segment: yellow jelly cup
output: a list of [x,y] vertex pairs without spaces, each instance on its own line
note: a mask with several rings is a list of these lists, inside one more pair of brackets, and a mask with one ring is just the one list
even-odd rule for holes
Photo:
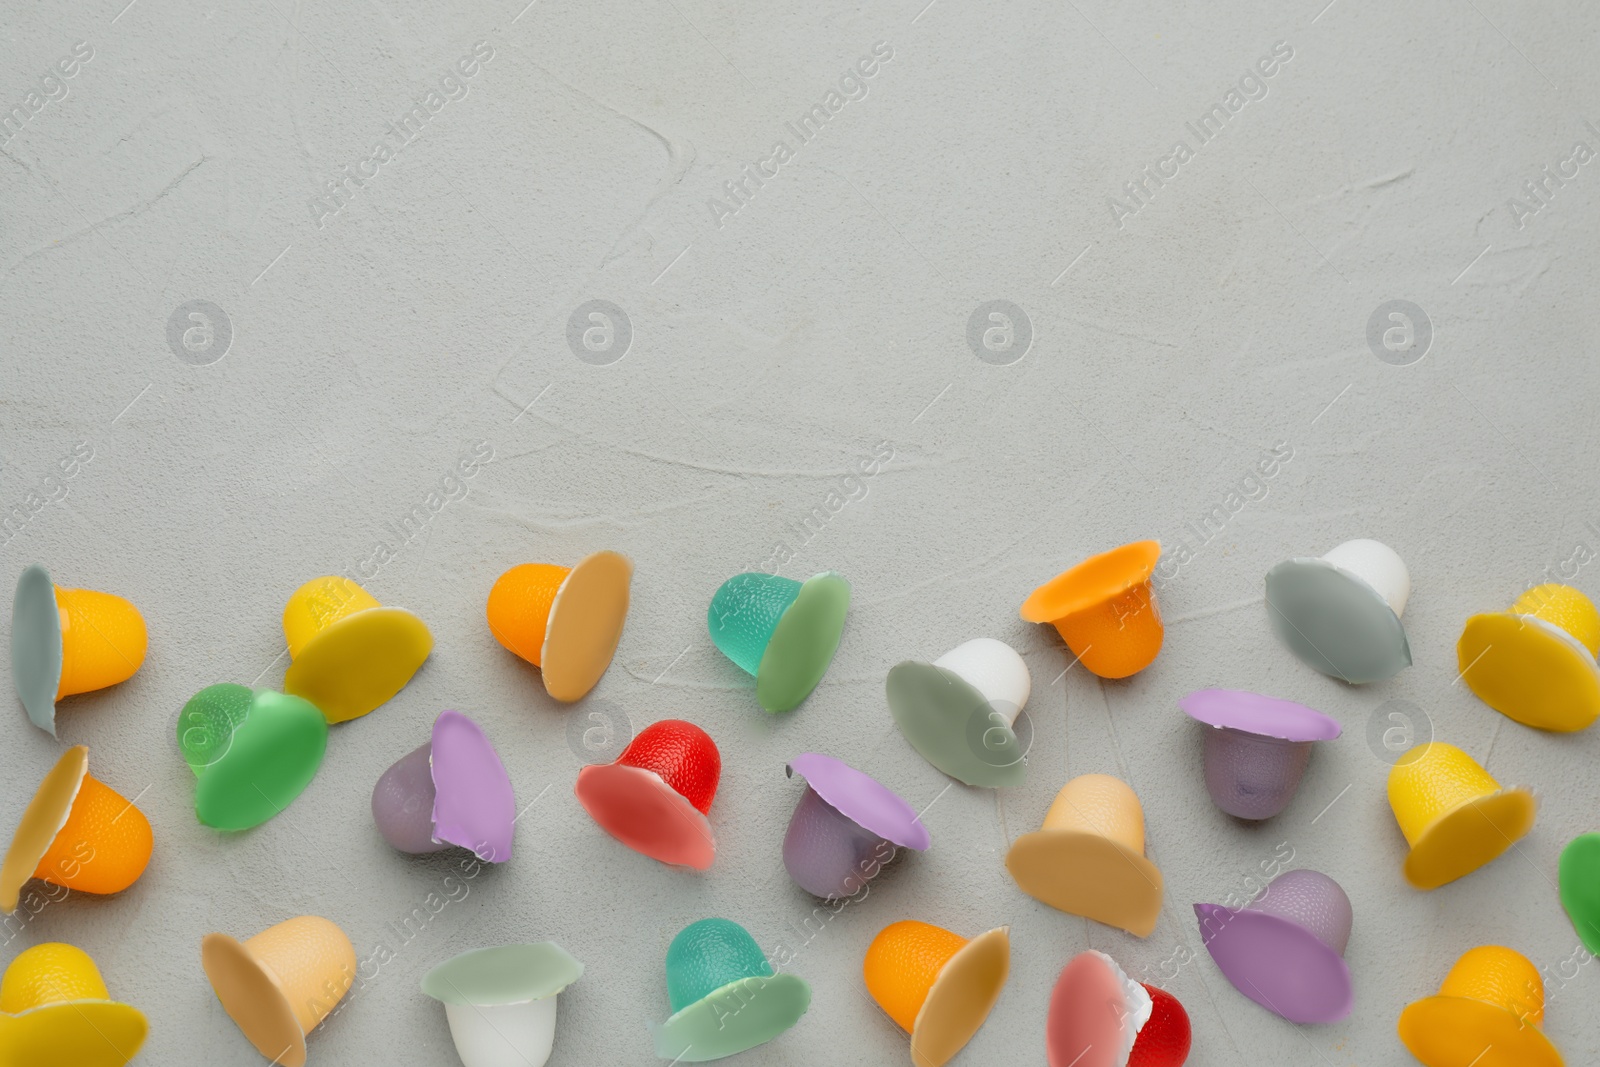
[[1530,790],[1519,787],[1506,790],[1469,755],[1453,745],[1429,741],[1406,752],[1390,771],[1387,788],[1390,807],[1410,847],[1403,869],[1408,882],[1420,889],[1431,890],[1469,874],[1498,857],[1531,829],[1538,804]]
[[92,959],[80,949],[63,943],[44,943],[23,951],[11,962],[0,982],[0,1064],[19,1067],[121,1067],[137,1055],[149,1029],[145,1016],[133,1006],[113,1001],[99,971]]
[[989,1015],[1008,978],[1010,952],[1008,926],[991,930],[969,941],[943,928],[919,921],[900,921],[883,928],[870,945],[863,960],[863,977],[870,995],[893,1021],[910,1034],[911,1058],[916,1067],[941,1067],[965,1047]]
[[141,876],[151,857],[153,837],[149,821],[133,803],[88,774],[88,748],[77,745],[65,752],[44,779],[24,812],[0,866],[0,910],[9,914],[17,909],[22,886],[32,877],[91,894],[111,894],[125,889]]
[[1047,813],[1041,829],[1018,838],[1006,856],[1006,867],[1023,891],[1053,908],[1121,928],[1142,938],[1151,934],[1159,918],[1164,884],[1161,872],[1145,855],[1145,831],[1142,807],[1133,789],[1119,779],[1100,773],[1077,776],[1062,787]]
[[1512,949],[1500,946],[1479,946],[1462,955],[1448,973],[1437,995],[1414,1002],[1403,1010],[1396,1025],[1402,1042],[1426,1067],[1563,1067],[1564,1059],[1542,1031],[1545,997],[1540,973],[1529,960]]
[[595,686],[611,662],[621,636],[628,608],[632,566],[628,558],[610,550],[589,555],[570,568],[544,563],[519,564],[502,574],[493,585],[485,607],[490,632],[502,646],[539,669],[548,694],[564,703],[579,700]]
[[1467,621],[1457,645],[1459,673],[1475,694],[1492,708],[1525,725],[1550,731],[1569,732],[1585,729],[1600,715],[1600,667],[1595,660],[1600,648],[1600,613],[1589,598],[1572,587],[1545,583],[1525,591],[1508,611],[1475,615]]
[[309,700],[334,724],[368,714],[398,693],[409,681],[433,649],[432,634],[418,617],[405,609],[384,607],[359,585],[343,577],[325,576],[306,582],[289,598],[283,613],[283,627],[292,662],[285,674],[283,692]]
[[303,1067],[306,1061],[306,1036],[322,1022],[347,992],[356,974],[356,956],[350,940],[338,926],[325,918],[307,915],[285,920],[242,942],[220,932],[204,936],[201,947],[202,966],[220,1003],[258,1052],[281,1067]]
[[15,589],[12,620],[11,653],[14,685],[32,723],[55,736],[56,702],[67,696],[90,692],[124,682],[140,668],[147,652],[148,636],[144,620],[133,604],[122,597],[97,591],[56,587],[44,567],[34,564],[24,569]]

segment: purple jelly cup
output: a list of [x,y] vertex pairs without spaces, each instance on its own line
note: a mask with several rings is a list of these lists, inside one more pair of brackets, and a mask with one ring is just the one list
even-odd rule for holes
[[1343,957],[1351,931],[1353,915],[1349,898],[1335,880],[1317,871],[1298,869],[1283,873],[1268,884],[1264,893],[1242,909],[1203,903],[1194,905],[1204,945],[1230,983],[1245,996],[1283,1018],[1296,1023],[1331,1023],[1349,1016],[1354,1002],[1350,971]]
[[1186,695],[1178,701],[1181,711],[1210,728],[1206,734],[1203,762],[1206,787],[1218,809],[1241,819],[1262,820],[1280,813],[1293,798],[1309,762],[1313,741],[1337,739],[1342,729],[1337,721],[1303,704],[1246,691],[1209,688]]
[[783,863],[795,882],[810,894],[829,900],[856,894],[893,858],[897,846],[921,851],[929,847],[930,835],[915,811],[903,799],[871,777],[834,758],[807,752],[790,761],[785,772],[790,776],[800,774],[808,784],[792,816],[783,845]]
[[430,741],[402,757],[379,778],[372,795],[372,813],[380,833],[394,849],[413,854],[435,852],[451,846],[467,848],[484,861],[498,863],[510,859],[516,805],[509,777],[491,743],[473,720],[455,710],[445,710],[435,719]]

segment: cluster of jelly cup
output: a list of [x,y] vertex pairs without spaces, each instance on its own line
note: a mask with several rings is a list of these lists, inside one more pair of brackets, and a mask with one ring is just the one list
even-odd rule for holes
[[[281,692],[225,683],[202,688],[179,713],[178,748],[196,776],[196,813],[207,826],[241,831],[279,814],[310,784],[326,751],[329,725],[366,715],[400,692],[431,652],[432,634],[410,611],[385,607],[351,580],[330,576],[307,582],[288,599],[282,622],[291,660]],[[1195,903],[1202,942],[1224,976],[1246,997],[1293,1023],[1332,1023],[1350,1014],[1354,991],[1344,955],[1354,919],[1348,895],[1326,874],[1301,868],[1282,873],[1244,906]],[[1145,854],[1143,810],[1131,787],[1105,774],[1068,780],[1035,831],[1016,839],[1005,860],[1020,889],[1047,905],[1147,937],[1161,914],[1163,878]],[[1485,703],[1522,724],[1550,731],[1581,731],[1600,716],[1600,611],[1575,588],[1551,584],[1530,588],[1506,611],[1472,616],[1457,643],[1460,675]],[[1412,662],[1402,618],[1412,587],[1404,561],[1382,542],[1354,539],[1320,557],[1287,559],[1266,574],[1266,604],[1277,635],[1307,666],[1353,685],[1387,679]],[[1023,658],[1004,642],[978,637],[929,662],[907,661],[890,670],[885,691],[895,726],[932,766],[969,786],[1001,788],[1023,783],[1027,740],[1016,728],[1032,686]],[[805,981],[774,969],[743,926],[715,917],[685,926],[666,951],[670,1017],[655,1030],[657,1054],[683,1063],[717,1059],[757,1046],[795,1025],[811,1001]],[[509,860],[516,806],[508,773],[480,726],[450,709],[436,718],[429,741],[398,759],[376,782],[371,808],[382,837],[403,853],[466,847],[487,863]],[[333,922],[300,915],[241,942],[219,933],[203,939],[202,964],[220,1002],[257,1050],[287,1067],[305,1063],[305,1039],[347,992],[356,972],[353,946]],[[628,847],[667,864],[708,869],[717,851],[708,818],[721,773],[720,753],[703,729],[666,719],[641,730],[613,763],[583,768],[574,792],[597,824]],[[485,613],[498,643],[538,669],[549,696],[570,703],[592,691],[614,656],[628,609],[631,562],[601,551],[570,567],[523,563],[496,580]],[[972,1039],[996,1002],[1010,969],[1006,927],[968,939],[927,923],[902,920],[879,931],[862,962],[868,993],[905,1032],[917,1067],[941,1067]],[[0,866],[0,910],[13,911],[30,876],[89,893],[117,893],[140,877],[152,853],[150,824],[133,804],[88,774],[87,748],[67,751],[36,790]],[[24,569],[14,596],[11,663],[19,697],[32,723],[54,735],[58,700],[127,681],[143,662],[149,638],[139,611],[118,595],[57,587],[37,564]],[[1531,828],[1537,803],[1528,789],[1505,789],[1460,748],[1428,741],[1393,765],[1387,796],[1408,847],[1403,874],[1418,889],[1434,889],[1491,862]],[[733,576],[712,596],[707,625],[716,646],[754,681],[757,704],[772,713],[795,709],[818,687],[841,641],[851,589],[828,571],[803,582],[758,572]],[[782,845],[783,863],[798,887],[827,901],[856,895],[902,849],[925,850],[931,841],[917,811],[880,782],[833,757],[805,752],[786,767],[805,781]],[[429,971],[422,990],[442,1004],[465,1067],[543,1066],[553,1050],[557,995],[583,974],[582,963],[547,941],[468,950]],[[136,1054],[148,1028],[137,1009],[112,1001],[94,962],[73,946],[49,943],[19,954],[0,983],[0,1046],[20,1062],[124,1064]],[[1563,1061],[1542,1032],[1543,986],[1536,968],[1513,949],[1484,945],[1461,956],[1435,995],[1407,1006],[1398,1023],[1403,1044],[1431,1067],[1495,1053],[1498,1062],[1557,1067]],[[1338,738],[1339,723],[1300,703],[1238,690],[1208,689],[1186,695],[1178,706],[1204,728],[1203,782],[1217,808],[1244,821],[1273,818],[1293,800],[1316,742]],[[1020,608],[1023,620],[1051,624],[1083,667],[1105,679],[1127,678],[1151,664],[1165,639],[1153,578],[1161,548],[1143,540],[1092,557],[1036,588]],[[1131,981],[1111,957],[1091,949],[1064,966],[1052,995],[1045,1036],[1050,1067],[1078,1064],[1086,1054],[1117,1067],[1181,1067],[1190,1046],[1189,1018],[1170,993]],[[1561,857],[1560,897],[1587,947],[1600,952],[1600,832],[1572,840]]]

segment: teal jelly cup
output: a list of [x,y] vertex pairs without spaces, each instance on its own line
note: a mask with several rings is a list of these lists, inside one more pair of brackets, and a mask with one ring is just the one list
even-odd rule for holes
[[834,572],[819,573],[803,582],[759,572],[745,572],[728,579],[716,590],[708,610],[708,629],[715,645],[745,672],[755,677],[758,704],[769,712],[789,711],[801,704],[821,681],[838,647],[849,605],[850,585]]
[[796,975],[775,973],[753,938],[741,925],[723,918],[708,918],[689,924],[672,940],[666,955],[667,985],[672,1014],[655,1034],[656,1055],[675,1062],[704,1062],[730,1056],[768,1042],[791,1028],[810,1007],[811,988]]
[[287,808],[312,781],[324,757],[328,733],[327,719],[317,707],[302,698],[231,683],[219,683],[200,690],[182,708],[176,729],[180,752],[198,779],[195,798],[198,821],[221,830],[243,830],[262,824]]

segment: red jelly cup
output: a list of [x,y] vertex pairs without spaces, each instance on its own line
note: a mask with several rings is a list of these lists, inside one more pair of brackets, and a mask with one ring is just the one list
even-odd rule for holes
[[707,816],[720,778],[721,758],[715,743],[701,728],[682,720],[662,720],[642,729],[613,764],[583,767],[573,790],[580,803],[601,828],[631,849],[664,863],[707,870],[715,859],[716,845]]

